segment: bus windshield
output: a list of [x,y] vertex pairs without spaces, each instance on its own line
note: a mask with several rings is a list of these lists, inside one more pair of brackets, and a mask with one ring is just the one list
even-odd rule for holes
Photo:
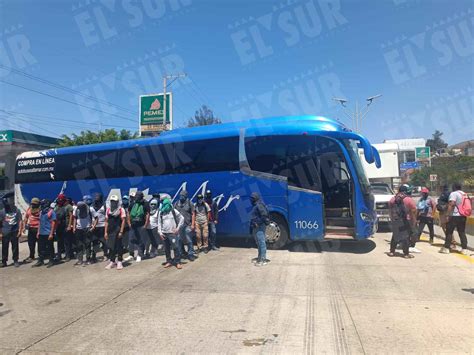
[[347,150],[356,171],[358,180],[361,187],[362,193],[366,194],[370,193],[370,186],[369,182],[367,178],[358,153],[358,145],[356,140],[348,139],[350,140],[344,140],[344,145]]

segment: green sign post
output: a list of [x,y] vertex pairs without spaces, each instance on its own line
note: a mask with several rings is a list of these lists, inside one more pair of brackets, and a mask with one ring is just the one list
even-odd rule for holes
[[[163,94],[141,95],[139,99],[140,111],[140,132],[155,133],[160,132],[165,129],[171,129],[172,123],[172,97],[171,93],[166,93],[166,100]],[[165,124],[162,123],[166,114],[166,119]],[[166,102],[166,108],[165,105],[165,100]]]
[[416,160],[426,160],[430,159],[430,147],[428,146],[426,147],[416,147],[415,150],[415,156]]
[[6,131],[0,131],[0,143],[8,142],[12,142],[13,140],[13,132],[8,130]]

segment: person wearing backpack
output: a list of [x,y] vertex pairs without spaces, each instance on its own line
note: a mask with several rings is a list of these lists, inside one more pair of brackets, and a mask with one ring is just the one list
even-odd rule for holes
[[268,210],[266,206],[261,199],[259,194],[257,192],[253,192],[250,197],[252,208],[250,218],[250,230],[256,242],[258,250],[258,254],[257,258],[253,259],[255,266],[262,266],[266,265],[269,261],[266,257],[266,237],[265,233],[266,229],[266,226],[270,224],[270,220]]
[[389,202],[390,217],[391,221],[392,236],[390,244],[390,250],[387,256],[394,257],[397,244],[401,243],[404,256],[404,258],[413,258],[414,256],[409,253],[409,245],[416,222],[416,206],[414,200],[409,195],[409,189],[407,185],[401,185],[399,191]]
[[137,190],[133,204],[131,205],[129,217],[129,223],[131,227],[130,232],[130,239],[132,243],[136,262],[140,262],[144,256],[146,235],[146,228],[149,222],[150,212],[149,204],[147,202],[144,198],[143,192]]
[[[181,251],[183,254],[187,252],[187,259],[192,262],[196,260],[197,256],[194,251],[193,241],[192,236],[192,217],[194,213],[194,206],[188,197],[188,194],[186,190],[181,190],[179,200],[175,203],[174,208],[180,212],[184,219],[184,223],[182,227],[179,232],[180,232]],[[187,247],[187,251],[183,248],[186,246]]]
[[51,208],[51,201],[47,199],[43,199],[41,202],[40,220],[37,237],[38,238],[39,254],[39,259],[37,263],[32,266],[37,267],[44,265],[44,260],[49,259],[47,267],[51,267],[55,264],[54,241],[54,235],[57,221],[56,214],[53,208]]
[[72,206],[68,202],[67,197],[63,194],[59,194],[56,200],[56,205],[54,209],[56,214],[57,220],[56,228],[57,250],[56,258],[59,262],[62,258],[63,251],[65,254],[66,261],[70,261],[72,256],[72,242],[70,237],[71,233],[68,230],[69,223],[72,212]]
[[[91,244],[90,237],[90,229],[92,225],[92,216],[89,207],[86,202],[84,198],[83,201],[79,201],[76,206],[73,213],[72,227],[72,231],[74,235],[76,241],[77,249],[77,261],[74,266],[84,266],[90,264],[90,260],[87,260],[90,253]],[[84,255],[86,255],[86,263],[83,259]]]
[[444,245],[440,250],[440,253],[449,254],[450,250],[449,248],[453,238],[453,233],[455,229],[457,230],[461,241],[461,253],[467,255],[468,251],[467,239],[465,231],[467,221],[467,217],[471,216],[472,210],[471,201],[468,195],[462,191],[462,185],[456,182],[453,186],[453,190],[449,197],[449,203],[447,211],[447,216],[446,237]]
[[450,194],[449,189],[447,185],[443,185],[442,191],[437,201],[436,208],[439,214],[440,225],[443,230],[443,231],[446,235],[447,214],[447,211],[449,203],[449,196]]
[[424,187],[421,190],[421,197],[417,204],[417,213],[418,227],[417,240],[412,240],[411,247],[414,248],[415,246],[415,242],[419,240],[425,226],[427,224],[429,231],[429,240],[432,245],[434,238],[434,226],[433,213],[436,208],[436,203],[429,196],[429,192],[428,188]]
[[209,251],[208,246],[208,241],[209,231],[208,226],[210,219],[210,209],[209,205],[205,202],[202,194],[197,194],[197,201],[194,207],[194,212],[192,216],[192,228],[196,233],[196,241],[198,253],[203,251],[206,255]]
[[[158,217],[158,233],[161,239],[164,242],[166,261],[163,267],[168,268],[174,265],[178,269],[182,269],[181,260],[181,244],[179,240],[179,232],[184,224],[184,218],[179,211],[174,208],[169,198],[165,198],[162,202]],[[171,257],[171,250],[173,250],[174,258]]]
[[2,198],[3,208],[0,209],[0,239],[2,243],[2,268],[7,266],[9,247],[11,243],[14,264],[15,268],[20,266],[19,259],[19,240],[23,227],[22,215],[19,209],[15,206],[14,199],[14,192],[8,192]]

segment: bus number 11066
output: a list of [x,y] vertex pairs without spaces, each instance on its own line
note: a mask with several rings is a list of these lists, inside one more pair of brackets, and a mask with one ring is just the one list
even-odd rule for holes
[[297,229],[318,229],[319,227],[318,223],[316,220],[312,222],[313,221],[298,220],[294,222]]

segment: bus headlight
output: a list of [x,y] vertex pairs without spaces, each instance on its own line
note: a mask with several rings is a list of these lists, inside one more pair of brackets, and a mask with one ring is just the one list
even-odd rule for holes
[[365,222],[372,222],[373,220],[371,216],[368,214],[363,212],[361,213],[360,214],[361,219]]

